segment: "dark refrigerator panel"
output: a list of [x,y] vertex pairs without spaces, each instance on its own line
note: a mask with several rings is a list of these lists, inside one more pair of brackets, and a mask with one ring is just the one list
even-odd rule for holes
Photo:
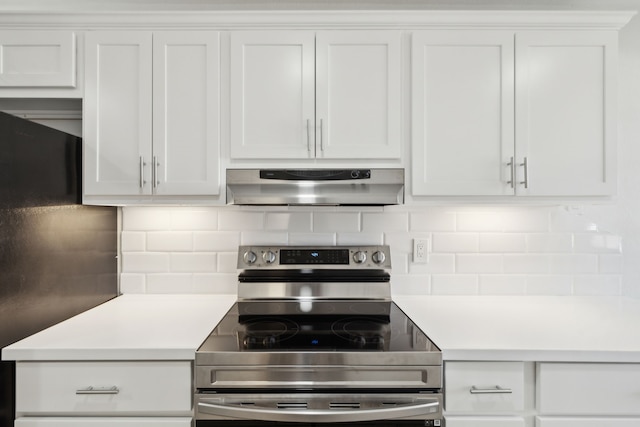
[[[8,345],[117,296],[117,209],[113,207],[84,206],[79,204],[81,193],[81,139],[53,129],[5,114],[0,112],[0,348]],[[15,386],[15,362],[1,361],[0,366],[0,427],[13,427]]]

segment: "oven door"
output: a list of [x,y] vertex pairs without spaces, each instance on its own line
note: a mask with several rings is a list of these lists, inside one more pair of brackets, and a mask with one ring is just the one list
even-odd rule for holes
[[306,425],[320,423],[340,423],[347,426],[351,423],[358,424],[369,423],[387,426],[394,425],[394,421],[402,421],[397,424],[413,424],[423,426],[438,426],[442,416],[442,395],[437,393],[402,393],[394,391],[386,392],[368,392],[361,393],[335,393],[331,392],[313,393],[300,392],[266,393],[200,393],[195,397],[197,427],[231,425],[238,426],[242,424],[235,421],[253,421],[252,425],[256,425],[256,421],[271,423],[301,423]]

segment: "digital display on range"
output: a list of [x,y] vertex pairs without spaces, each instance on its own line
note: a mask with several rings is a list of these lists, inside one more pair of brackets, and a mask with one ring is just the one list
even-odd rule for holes
[[280,252],[280,264],[320,264],[329,265],[338,264],[349,265],[349,249],[333,249],[311,250],[287,249],[282,249]]

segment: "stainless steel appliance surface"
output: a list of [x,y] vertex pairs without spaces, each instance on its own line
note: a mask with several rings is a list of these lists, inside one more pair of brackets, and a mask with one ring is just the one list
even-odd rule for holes
[[319,423],[366,424],[370,427],[379,425],[440,426],[442,422],[442,358],[440,350],[391,300],[390,287],[391,268],[389,246],[303,247],[240,246],[238,256],[238,300],[196,352],[195,371],[196,426],[201,427],[218,426],[271,425],[285,422],[307,425]]
[[228,204],[251,205],[389,205],[402,204],[404,200],[404,169],[395,169],[379,168],[377,169],[227,169],[226,174],[226,199]]

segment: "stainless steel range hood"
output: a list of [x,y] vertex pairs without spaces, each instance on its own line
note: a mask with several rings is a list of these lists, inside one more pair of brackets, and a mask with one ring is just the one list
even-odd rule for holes
[[389,205],[402,204],[404,200],[404,169],[363,169],[228,169],[226,174],[227,194],[226,200],[228,204],[249,205]]

